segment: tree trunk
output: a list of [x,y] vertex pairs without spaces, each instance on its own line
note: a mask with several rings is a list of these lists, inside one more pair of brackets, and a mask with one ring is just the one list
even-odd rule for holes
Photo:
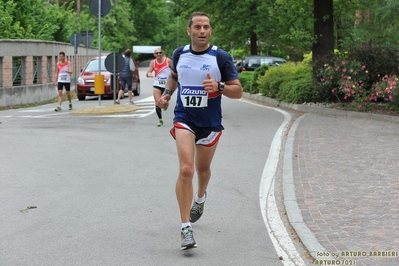
[[251,55],[257,55],[258,53],[258,49],[257,36],[255,32],[252,32],[251,34],[250,41],[250,45]]
[[333,0],[314,0],[314,31],[315,41],[312,48],[313,71],[315,75],[317,71],[317,68],[323,65],[334,57],[334,35],[333,12]]
[[76,0],[76,8],[77,18],[80,18],[80,9],[81,5],[80,0]]

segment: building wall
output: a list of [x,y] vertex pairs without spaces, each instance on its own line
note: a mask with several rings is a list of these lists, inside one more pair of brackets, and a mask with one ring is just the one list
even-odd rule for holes
[[[56,97],[56,93],[54,85],[56,66],[59,52],[63,51],[66,55],[66,59],[72,63],[73,71],[71,89],[73,90],[78,75],[85,65],[88,60],[99,55],[98,49],[92,48],[78,47],[76,55],[72,44],[58,42],[35,40],[18,40],[0,39],[0,107],[12,106],[40,102],[52,99]],[[101,53],[107,55],[107,51]]]

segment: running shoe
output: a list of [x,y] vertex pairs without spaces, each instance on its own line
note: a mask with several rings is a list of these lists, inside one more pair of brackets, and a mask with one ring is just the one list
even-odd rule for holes
[[63,109],[59,106],[58,105],[55,109],[56,112],[61,111]]
[[120,104],[120,100],[118,98],[115,102],[115,104]]
[[[198,219],[199,220],[203,213],[204,209],[204,205],[205,201],[202,203],[198,203],[194,200],[190,213],[190,221],[191,223],[195,223]],[[205,193],[205,199],[206,197],[206,191]]]
[[160,119],[157,125],[157,127],[161,127],[163,125],[163,121],[161,120]]
[[181,250],[186,250],[190,249],[195,248],[197,247],[196,243],[194,239],[193,234],[194,233],[191,227],[190,226],[186,226],[188,227],[183,228],[181,232],[181,238],[182,242],[181,246]]
[[73,108],[71,102],[69,105],[69,110],[72,110]]
[[134,105],[134,102],[133,101],[129,101],[129,105]]

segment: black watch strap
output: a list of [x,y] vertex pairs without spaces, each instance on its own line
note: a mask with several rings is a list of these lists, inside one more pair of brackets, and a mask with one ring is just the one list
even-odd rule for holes
[[172,96],[173,92],[169,89],[166,89],[166,87],[162,95],[168,95]]

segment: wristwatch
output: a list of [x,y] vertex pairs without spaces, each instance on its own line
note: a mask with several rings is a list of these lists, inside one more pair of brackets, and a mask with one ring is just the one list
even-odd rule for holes
[[224,89],[225,83],[223,82],[218,82],[218,92],[222,92]]

